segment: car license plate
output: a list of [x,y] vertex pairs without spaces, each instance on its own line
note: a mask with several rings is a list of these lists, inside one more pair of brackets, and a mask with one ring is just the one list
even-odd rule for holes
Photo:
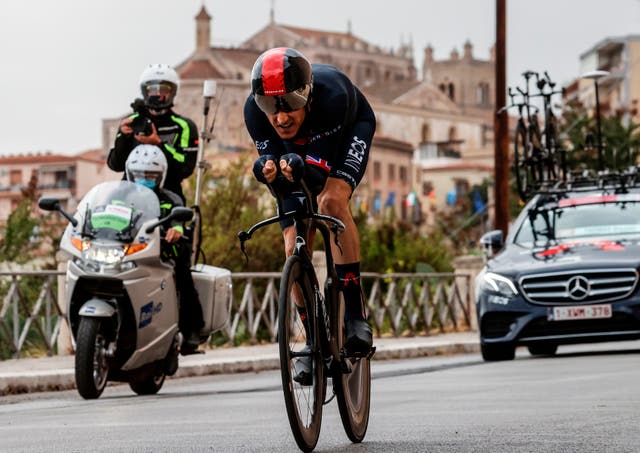
[[612,318],[612,309],[610,304],[604,304],[602,305],[567,306],[557,307],[553,307],[553,309],[549,311],[548,318],[551,321],[561,321],[572,320],[589,319]]

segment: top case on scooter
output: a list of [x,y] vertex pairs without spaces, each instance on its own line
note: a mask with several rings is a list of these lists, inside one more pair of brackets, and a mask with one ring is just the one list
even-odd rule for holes
[[201,332],[207,334],[221,329],[228,322],[231,300],[232,283],[231,276],[231,272],[226,269],[208,265],[198,264],[191,269],[195,287],[198,293],[202,309],[204,321],[204,326]]

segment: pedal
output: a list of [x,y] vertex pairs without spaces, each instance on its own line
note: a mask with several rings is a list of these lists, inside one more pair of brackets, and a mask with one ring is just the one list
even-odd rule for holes
[[353,366],[350,360],[347,360],[344,356],[341,360],[341,370],[342,374],[349,374],[353,371]]

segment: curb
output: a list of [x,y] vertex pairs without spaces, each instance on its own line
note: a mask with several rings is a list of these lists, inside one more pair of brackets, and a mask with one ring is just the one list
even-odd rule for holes
[[[183,362],[174,376],[169,379],[233,373],[256,372],[279,369],[279,357],[277,351],[245,358],[193,356],[181,358]],[[55,391],[75,389],[75,370],[71,368],[62,368],[55,370],[25,370],[18,372],[0,372],[0,396],[15,394],[49,391]],[[480,344],[476,341],[443,342],[426,345],[422,344],[402,344],[398,345],[386,344],[379,346],[374,356],[374,360],[387,360],[417,358],[468,353],[476,353],[480,351]]]

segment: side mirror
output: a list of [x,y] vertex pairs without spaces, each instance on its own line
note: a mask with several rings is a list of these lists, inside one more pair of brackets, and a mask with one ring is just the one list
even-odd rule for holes
[[47,198],[43,197],[38,200],[38,205],[40,209],[48,211],[52,211],[59,210],[60,208],[60,203],[58,199],[54,198]]
[[163,218],[152,224],[146,229],[146,233],[150,233],[159,226],[164,224],[169,221],[173,220],[177,220],[181,222],[187,222],[193,219],[193,212],[191,208],[183,207],[174,207],[169,215]]
[[193,212],[191,208],[183,207],[174,207],[171,212],[166,218],[166,220],[177,220],[183,222],[187,222],[192,220],[193,216]]
[[480,242],[482,246],[483,252],[483,257],[485,262],[489,259],[496,255],[503,246],[503,234],[502,230],[493,230],[486,233],[481,237]]
[[40,209],[48,211],[57,211],[71,223],[75,228],[78,224],[78,221],[72,216],[61,208],[59,199],[42,197],[38,201],[38,205]]

